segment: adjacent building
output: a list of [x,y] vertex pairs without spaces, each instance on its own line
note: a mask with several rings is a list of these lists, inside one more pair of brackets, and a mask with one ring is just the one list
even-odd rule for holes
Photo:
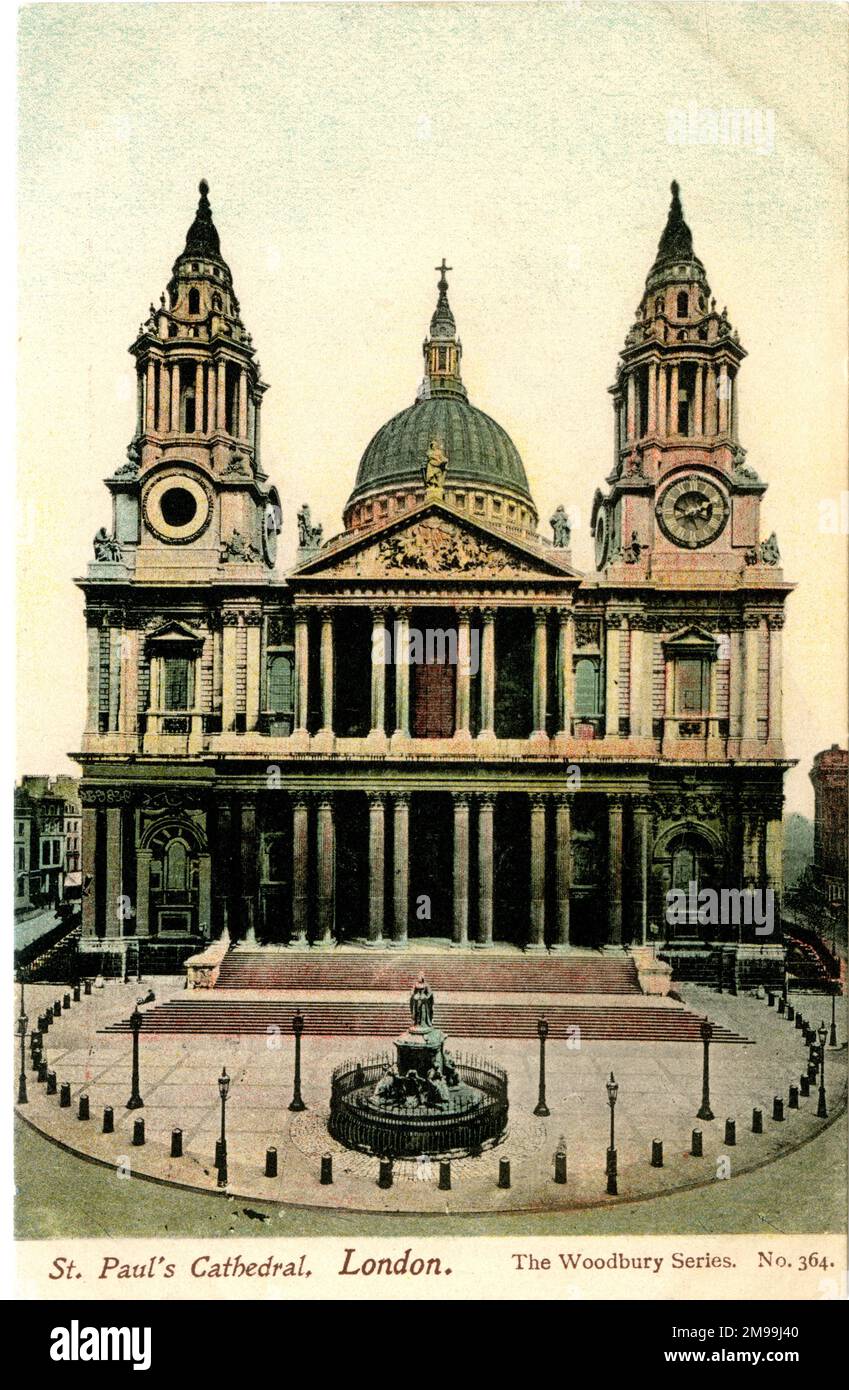
[[846,919],[849,837],[849,751],[833,743],[831,748],[816,754],[809,776],[814,788],[815,804],[813,877],[815,885],[824,896],[835,916]]
[[79,892],[81,863],[81,809],[78,780],[67,776],[24,776],[14,793],[14,875],[16,911],[60,902],[65,897]]
[[758,511],[767,484],[747,462],[739,432],[738,381],[746,354],[725,309],[718,309],[674,186],[668,218],[615,372],[610,463],[601,464],[592,512],[596,568],[585,576],[572,567],[569,520],[559,508],[544,539],[524,462],[505,428],[470,400],[443,259],[418,392],[366,445],[344,514],[344,530],[327,541],[302,507],[298,564],[286,575],[275,568],[281,499],[262,462],[260,420],[265,384],[202,184],[197,212],[165,289],[130,347],[137,369],[136,425],[126,458],[107,480],[113,517],[94,537],[95,559],[82,579],[88,639],[88,712],[81,746],[83,839],[83,949],[100,953],[131,935],[165,960],[227,930],[233,940],[326,950],[343,941],[398,948],[428,937],[455,949],[498,945],[542,953],[660,942],[683,974],[725,949],[743,976],[771,978],[782,966],[779,936],[758,937],[751,922],[668,921],[669,889],[771,887],[781,902],[783,747],[781,709],[781,639],[787,593],[776,537],[762,538]]

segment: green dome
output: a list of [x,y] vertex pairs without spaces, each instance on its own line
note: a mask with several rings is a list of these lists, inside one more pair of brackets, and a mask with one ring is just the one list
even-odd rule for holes
[[519,494],[533,506],[524,467],[518,451],[506,431],[490,417],[460,396],[439,396],[423,399],[391,418],[373,437],[361,458],[354,490],[348,501],[348,506],[367,493],[420,482],[428,448],[434,438],[441,443],[448,456],[445,484],[449,488],[458,484],[486,486]]

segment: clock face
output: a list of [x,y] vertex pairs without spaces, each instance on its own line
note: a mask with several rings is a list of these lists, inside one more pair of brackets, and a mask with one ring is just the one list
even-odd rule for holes
[[596,519],[595,532],[595,560],[597,568],[601,568],[606,564],[609,541],[609,526],[607,512],[603,506],[599,511]]
[[729,513],[729,504],[724,492],[709,478],[699,475],[689,475],[671,484],[663,493],[656,506],[657,519],[664,534],[675,544],[693,549],[706,546],[720,535],[726,524]]

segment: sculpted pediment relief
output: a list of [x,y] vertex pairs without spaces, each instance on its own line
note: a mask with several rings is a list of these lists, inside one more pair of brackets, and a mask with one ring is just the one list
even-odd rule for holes
[[[328,555],[326,566],[320,567],[322,573],[341,577],[392,578],[437,575],[487,578],[495,576],[507,578],[550,574],[561,570],[529,555],[523,555],[519,549],[464,526],[446,516],[437,514],[420,518],[409,525],[372,538],[368,543],[335,559]],[[312,573],[318,572],[319,566],[313,566]]]

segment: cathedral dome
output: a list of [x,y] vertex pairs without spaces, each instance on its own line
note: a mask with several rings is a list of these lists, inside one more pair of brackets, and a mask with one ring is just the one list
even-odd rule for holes
[[437,307],[431,322],[430,337],[424,342],[425,378],[418,400],[385,423],[371,439],[361,458],[354,488],[345,509],[345,526],[352,530],[414,505],[424,496],[423,470],[430,445],[436,441],[448,456],[442,486],[445,500],[496,525],[516,526],[527,531],[535,530],[537,518],[522,460],[513,441],[500,424],[469,402],[460,374],[461,346],[447,299],[444,262]]

